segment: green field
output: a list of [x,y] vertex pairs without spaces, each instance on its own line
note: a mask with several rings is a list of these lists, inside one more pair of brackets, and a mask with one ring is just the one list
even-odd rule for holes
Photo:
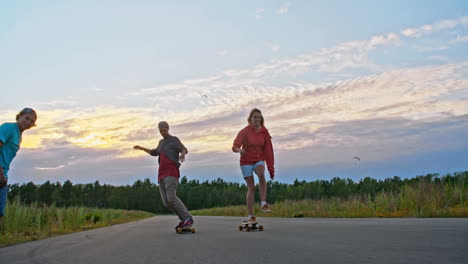
[[[466,187],[467,178],[465,173],[457,178],[451,179],[420,180],[401,185],[397,188],[382,189],[378,191],[368,191],[361,193],[356,193],[345,192],[348,185],[335,183],[337,193],[350,193],[343,196],[338,196],[302,199],[284,199],[271,204],[272,211],[266,214],[261,212],[258,205],[255,209],[255,214],[260,217],[388,217],[468,217],[468,193]],[[40,239],[56,235],[69,233],[133,221],[153,216],[153,213],[133,210],[101,209],[73,206],[63,207],[49,206],[39,202],[25,203],[18,198],[9,202],[6,208],[5,217],[0,220],[0,246],[10,245],[21,242]],[[246,205],[239,201],[240,205],[222,206],[190,211],[195,215],[226,216],[247,216]],[[315,183],[296,183],[292,185],[281,185],[271,190],[270,197],[274,192],[287,195],[292,198],[296,194],[307,193],[306,187]],[[196,202],[196,197],[206,199],[211,196],[211,202],[220,201],[205,191],[202,195],[195,192],[182,199],[187,203]],[[244,196],[245,192],[237,190],[236,194]],[[155,201],[152,207],[160,205]],[[197,190],[197,185],[189,190]],[[224,188],[225,195],[229,188]]]
[[117,224],[133,221],[153,216],[155,215],[149,212],[106,209],[98,209],[79,207],[60,208],[53,206],[40,206],[36,203],[29,205],[24,205],[17,200],[8,203],[6,208],[5,217],[0,219],[0,246],[6,246],[22,242],[46,238],[56,235],[65,234]]
[[[372,197],[371,195],[363,196],[355,195],[348,198],[340,198],[310,199],[297,201],[289,200],[278,202],[270,206],[272,211],[266,214],[260,211],[259,205],[255,207],[255,215],[265,217],[375,217],[468,217],[468,204],[466,203],[468,195],[463,183],[457,184],[447,184],[443,185],[439,184],[421,182],[412,186],[403,186],[399,192],[389,192],[381,191]],[[232,206],[197,210],[191,211],[195,215],[236,216],[247,216],[246,205],[241,206]]]

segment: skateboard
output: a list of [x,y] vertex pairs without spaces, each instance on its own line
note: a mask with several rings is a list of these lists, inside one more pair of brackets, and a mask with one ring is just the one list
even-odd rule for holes
[[180,227],[176,229],[176,233],[180,234],[187,233],[195,233],[195,228],[190,227],[180,228]]
[[241,231],[246,230],[247,232],[254,231],[263,231],[264,229],[263,225],[261,225],[257,226],[258,222],[251,222],[243,221],[241,225],[239,227],[239,231]]

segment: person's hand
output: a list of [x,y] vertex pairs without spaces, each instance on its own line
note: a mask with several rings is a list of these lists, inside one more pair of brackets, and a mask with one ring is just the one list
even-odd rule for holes
[[7,184],[8,181],[4,175],[0,175],[0,188],[3,188],[8,185]]
[[275,177],[275,175],[274,174],[270,174],[270,178],[272,182],[273,181]]
[[244,149],[240,148],[238,152],[241,156],[242,155],[246,153],[246,151]]
[[132,148],[136,150],[141,150],[142,149],[139,145],[136,145]]
[[181,154],[179,158],[179,160],[181,163],[185,161],[185,155],[183,154]]

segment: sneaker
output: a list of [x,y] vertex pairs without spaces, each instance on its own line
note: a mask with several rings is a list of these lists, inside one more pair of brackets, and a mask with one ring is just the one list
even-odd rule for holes
[[187,228],[192,226],[194,222],[192,218],[189,218],[185,220],[180,227],[181,228]]
[[256,217],[255,216],[251,216],[253,217],[249,218],[247,222],[250,223],[255,223],[256,221]]
[[177,231],[177,228],[181,227],[183,225],[184,221],[182,219],[177,226],[175,228]]
[[269,208],[268,204],[263,204],[265,205],[261,206],[261,210],[266,213],[271,211]]

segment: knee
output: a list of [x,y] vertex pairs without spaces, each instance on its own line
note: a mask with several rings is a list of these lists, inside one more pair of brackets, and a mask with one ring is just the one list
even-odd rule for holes
[[265,177],[266,176],[262,173],[263,174],[259,174],[258,177],[260,183],[265,183],[266,182]]
[[175,205],[175,199],[173,198],[167,198],[167,207],[174,207]]
[[255,173],[258,177],[261,181],[263,179],[264,181],[265,173],[263,170],[258,170],[260,171],[255,171]]
[[162,201],[163,205],[167,208],[170,208],[174,206],[174,202],[170,200],[167,198],[163,198]]

